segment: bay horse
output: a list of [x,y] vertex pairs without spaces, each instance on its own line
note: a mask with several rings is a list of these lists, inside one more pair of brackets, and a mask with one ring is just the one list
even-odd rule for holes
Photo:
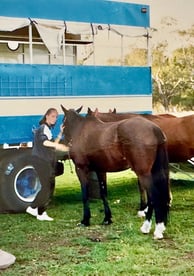
[[[106,113],[99,112],[97,108],[94,112],[88,107],[88,115],[93,115],[105,122],[110,122],[137,117],[137,116],[145,118],[153,122],[158,125],[165,134],[167,138],[167,145],[169,160],[170,163],[174,163],[185,162],[193,157],[194,157],[194,138],[193,140],[194,132],[194,115],[190,115],[181,117],[177,117],[173,115],[169,114],[161,114],[157,115],[147,114],[123,113],[116,113],[116,108],[111,113],[110,110]],[[138,213],[139,216],[144,216],[144,211],[147,205],[147,198],[145,190],[139,183],[140,197],[140,210]]]
[[146,189],[148,197],[148,211],[144,222],[141,228],[142,233],[149,233],[151,228],[151,217],[154,210],[156,224],[154,234],[154,238],[159,239],[163,238],[163,234],[167,220],[169,209],[169,203],[170,199],[168,158],[166,146],[166,139],[163,133],[158,126],[147,120],[140,117],[114,122],[105,123],[93,116],[85,117],[79,114],[81,107],[76,111],[72,109],[67,109],[61,104],[64,115],[63,125],[64,127],[64,143],[70,145],[70,157],[73,161],[75,165],[75,170],[81,185],[83,206],[83,218],[80,225],[89,226],[91,215],[89,204],[88,187],[89,183],[89,172],[93,171],[96,172],[99,184],[101,198],[103,202],[105,216],[102,224],[108,225],[112,223],[112,214],[108,203],[106,189],[104,183],[104,175],[107,172],[117,172],[131,168],[136,174],[142,186]]

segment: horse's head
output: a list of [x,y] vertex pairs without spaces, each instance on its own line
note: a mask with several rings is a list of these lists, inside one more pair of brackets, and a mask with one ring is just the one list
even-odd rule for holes
[[[89,106],[88,108],[87,115],[85,116],[93,116],[98,117],[102,114],[106,114],[108,113],[100,113],[97,107],[93,112]],[[109,108],[108,114],[112,114],[116,114],[116,108],[112,109],[114,110],[110,109]]]
[[95,117],[95,118],[104,122],[107,122],[114,121],[115,116],[117,115],[116,113],[116,109],[115,107],[112,111],[110,108],[108,112],[99,112],[98,108],[96,108],[93,112],[90,107],[89,109],[88,107],[88,111],[86,117]]
[[63,132],[64,136],[64,140],[65,144],[66,144],[70,143],[73,137],[75,130],[78,126],[78,124],[83,117],[79,114],[82,109],[82,106],[76,110],[74,109],[66,109],[62,104],[61,107],[64,113],[63,124],[64,129]]
[[116,113],[116,108],[112,109],[114,110],[110,109],[109,108],[109,113],[117,114]]
[[94,117],[98,117],[98,114],[99,112],[97,107],[94,111],[90,110],[92,109],[88,107],[88,111],[87,112],[86,117],[93,116]]

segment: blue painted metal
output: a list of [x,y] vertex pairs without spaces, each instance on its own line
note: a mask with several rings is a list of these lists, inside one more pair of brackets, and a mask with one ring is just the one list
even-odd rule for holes
[[14,97],[53,96],[51,97],[60,96],[97,96],[104,95],[102,96],[113,95],[151,95],[152,93],[150,67],[106,66],[78,66],[68,65],[64,66],[56,65],[42,65],[4,64],[0,64],[0,97]]
[[[34,115],[30,116],[11,116],[7,117],[3,116],[0,116],[0,144],[2,144],[6,143],[14,145],[15,144],[17,145],[21,143],[21,142],[26,143],[33,140],[33,130],[38,127],[40,119],[41,119],[42,115]],[[52,129],[53,137],[57,137],[60,127],[61,122],[62,124],[63,115],[58,115],[58,120],[55,127]],[[150,110],[143,113],[151,114]],[[137,113],[142,113],[141,111]]]
[[[8,143],[9,144],[19,144],[22,142],[28,142],[33,140],[33,129],[37,127],[38,127],[40,119],[41,119],[42,115],[34,115],[30,116],[11,116],[7,117],[4,116],[0,116],[0,144]],[[57,123],[54,129],[53,128],[53,133],[54,137],[56,137],[60,128],[60,125],[62,122],[63,115],[59,115]]]
[[[111,1],[101,0],[42,0],[0,0],[0,15],[3,16],[30,18],[40,18],[58,20],[81,22],[97,23],[106,24],[113,24],[134,26],[143,27],[150,27],[150,11],[148,5],[129,3],[123,3]],[[142,12],[142,7],[146,8],[147,12]]]
[[[0,64],[0,101],[4,98],[23,97],[55,97],[94,96],[138,95],[146,95],[150,96],[152,94],[151,71],[150,67],[105,66],[41,65],[16,64]],[[100,24],[110,24],[140,27],[150,27],[150,15],[149,6],[129,3],[123,3],[105,0],[26,0],[0,0],[0,16],[28,18],[41,18],[53,20],[59,20],[81,22],[86,22]],[[33,125],[37,126],[39,120],[42,115],[31,115],[27,116],[0,116],[0,144],[5,143],[15,144],[31,140],[33,136],[32,129]],[[143,7],[148,11],[145,13],[141,12]],[[62,123],[60,118],[58,124]],[[17,125],[17,131],[14,130]]]

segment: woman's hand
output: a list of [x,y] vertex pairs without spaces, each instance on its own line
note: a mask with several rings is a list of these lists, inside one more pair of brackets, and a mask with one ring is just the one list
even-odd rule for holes
[[55,142],[59,142],[61,139],[63,135],[63,133],[64,127],[62,123],[60,126],[60,131],[56,139],[55,138]]
[[65,127],[62,123],[60,126],[60,132],[62,135]]

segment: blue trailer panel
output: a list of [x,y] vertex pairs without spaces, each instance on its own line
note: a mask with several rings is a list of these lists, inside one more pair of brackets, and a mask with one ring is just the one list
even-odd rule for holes
[[0,0],[0,11],[1,16],[19,17],[28,18],[39,18],[70,21],[95,23],[108,24],[127,25],[139,27],[149,27],[150,25],[149,6],[131,3],[123,3],[111,1],[95,0],[67,0],[63,1],[59,0],[33,0],[29,1],[23,0]]
[[[0,105],[1,109],[0,124],[0,144],[6,143],[11,144],[32,141],[33,135],[32,130],[33,126],[37,126],[42,113],[43,108],[41,104],[38,104],[38,100],[42,99],[46,103],[48,107],[54,105],[54,98],[56,102],[56,99],[60,113],[60,104],[67,104],[67,100],[70,107],[77,107],[83,105],[86,113],[87,107],[97,107],[101,110],[108,110],[105,104],[106,99],[108,101],[109,107],[115,103],[112,107],[116,107],[118,111],[126,112],[134,106],[134,102],[132,101],[132,97],[139,97],[135,101],[140,101],[140,96],[151,99],[152,93],[150,75],[150,67],[129,67],[125,66],[121,67],[116,66],[112,67],[108,66],[66,66],[40,65],[0,64],[0,94],[1,100]],[[137,112],[151,113],[151,106],[144,103],[146,109],[134,110]],[[22,107],[21,101],[27,106],[27,114]],[[21,114],[16,110],[21,107]],[[103,104],[99,101],[103,97]],[[86,106],[86,97],[87,99],[88,106]],[[17,125],[17,132],[14,131]],[[12,101],[15,104],[11,105]]]
[[[148,5],[104,0],[33,0],[29,1],[23,0],[0,0],[0,7],[0,212],[24,212],[29,205],[33,202],[42,185],[41,175],[47,171],[42,161],[40,167],[31,156],[31,150],[34,130],[38,125],[40,119],[46,110],[51,107],[57,108],[60,114],[57,124],[54,130],[54,137],[58,132],[63,116],[60,106],[62,104],[67,108],[78,108],[83,105],[82,111],[84,116],[89,106],[92,110],[96,108],[105,113],[110,109],[116,108],[118,112],[127,112],[152,113],[152,96],[151,67],[146,55],[149,57],[149,44],[150,10]],[[131,54],[130,49],[138,46],[133,39],[131,48],[126,42],[129,37],[136,37],[143,40],[144,46],[139,46],[144,61],[141,66],[125,63],[125,57]],[[134,29],[135,34],[127,33]],[[107,49],[104,48],[105,38]],[[61,160],[65,160],[64,153]]]
[[151,95],[151,82],[150,77],[151,71],[151,67],[105,66],[74,66],[68,65],[64,66],[50,65],[31,65],[27,64],[23,65],[19,64],[0,64],[0,97],[45,97],[54,96],[58,97],[71,96],[83,96],[130,95]]

